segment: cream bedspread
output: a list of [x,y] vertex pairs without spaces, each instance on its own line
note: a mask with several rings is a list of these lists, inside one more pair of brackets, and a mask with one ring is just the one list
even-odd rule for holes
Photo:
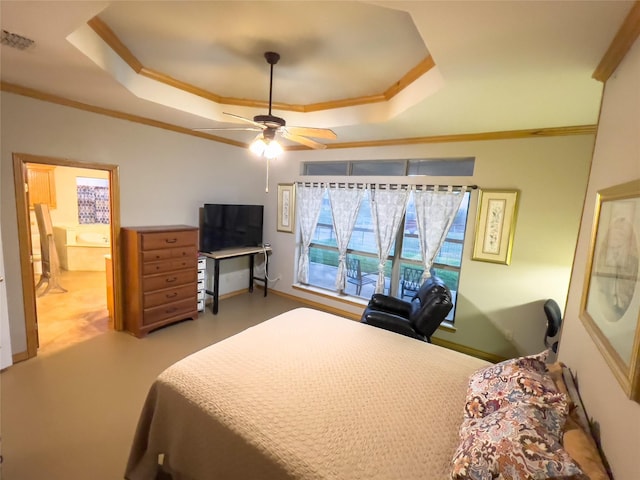
[[444,479],[449,477],[451,459],[458,441],[458,435],[469,374],[488,364],[481,360],[380,329],[308,308],[300,308],[278,316],[183,359],[164,371],[152,386],[142,412],[126,471],[126,478],[133,480],[154,479],[159,455],[164,453],[164,464],[174,480],[269,479]]

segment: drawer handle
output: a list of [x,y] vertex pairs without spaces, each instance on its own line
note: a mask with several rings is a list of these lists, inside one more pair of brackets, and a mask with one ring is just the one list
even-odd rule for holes
[[166,243],[168,243],[172,244],[177,242],[177,238],[172,238],[174,239],[165,239]]
[[166,281],[167,283],[171,283],[176,281],[177,279],[177,277],[173,277],[171,278],[167,278]]
[[173,307],[175,308],[170,308],[165,311],[165,313],[172,313],[178,310],[178,308],[177,308]]
[[167,294],[166,297],[167,298],[172,298],[177,296],[178,294],[179,293],[175,292],[171,294]]

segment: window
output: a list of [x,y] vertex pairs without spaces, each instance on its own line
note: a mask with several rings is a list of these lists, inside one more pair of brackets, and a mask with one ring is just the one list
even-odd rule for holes
[[455,159],[440,159],[418,160],[409,160],[407,174],[411,176],[419,175],[440,176],[473,176],[474,168],[475,158],[457,158]]
[[421,175],[438,176],[472,176],[474,171],[475,157],[457,157],[452,158],[411,159],[407,160],[376,160],[309,162],[303,163],[303,175],[310,176],[415,176]]
[[[411,275],[417,276],[418,282],[422,274],[423,268],[416,227],[415,210],[412,196],[410,196],[403,227],[399,232],[385,264],[385,293],[408,301],[415,292],[409,285]],[[374,292],[378,266],[377,249],[371,215],[368,191],[362,201],[355,227],[348,246],[347,259],[359,261],[360,271],[358,276],[348,278],[344,293],[348,295],[368,299]],[[310,248],[309,275],[309,285],[334,290],[338,265],[338,253],[328,195],[325,191],[319,219]],[[451,290],[454,306],[447,319],[453,323],[462,257],[462,252],[470,193],[466,192],[464,198],[444,243],[434,261],[432,272],[443,280]]]
[[[311,162],[304,164],[303,170],[306,175],[346,175],[380,175],[389,176],[408,175],[439,175],[454,176],[457,171],[460,176],[472,175],[474,158],[455,159],[343,162]],[[402,226],[385,263],[385,282],[384,293],[406,300],[411,298],[420,282],[423,268],[417,229],[415,207],[411,193]],[[377,247],[374,235],[368,190],[362,200],[356,222],[347,251],[347,264],[357,265],[359,270],[350,267],[344,294],[369,300],[374,291],[378,268]],[[318,222],[309,250],[309,285],[335,291],[335,287],[338,264],[338,253],[328,193],[325,192]],[[453,322],[460,274],[470,193],[466,192],[446,239],[434,260],[431,273],[441,278],[451,290],[454,307],[447,317],[448,321]]]
[[78,220],[79,224],[110,224],[109,184],[108,180],[95,178],[77,177],[76,180],[77,188],[78,210]]

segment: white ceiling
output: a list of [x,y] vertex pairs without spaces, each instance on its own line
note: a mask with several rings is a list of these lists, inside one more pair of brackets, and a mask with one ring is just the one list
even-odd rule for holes
[[[36,40],[34,46],[22,51],[3,45],[0,51],[2,81],[71,100],[187,128],[232,126],[222,111],[249,117],[267,113],[265,109],[215,102],[135,73],[86,23],[97,14],[144,67],[219,96],[267,102],[269,94],[269,66],[262,55],[266,50],[281,53],[281,61],[274,67],[273,102],[305,106],[384,93],[430,54],[436,66],[388,101],[305,113],[274,108],[273,114],[286,118],[288,125],[332,128],[339,136],[333,143],[368,141],[596,124],[603,84],[590,78],[634,2],[630,1],[395,1],[391,2],[197,1],[0,1],[1,29]],[[215,135],[248,143],[253,137],[253,132],[215,131]]]

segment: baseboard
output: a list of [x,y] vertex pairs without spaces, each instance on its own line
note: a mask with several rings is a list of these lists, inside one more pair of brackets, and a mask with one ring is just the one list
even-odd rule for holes
[[[431,339],[433,344],[462,353],[494,363],[498,363],[507,359],[498,355],[476,349],[438,338],[432,337]],[[360,315],[323,304],[311,301],[307,299],[283,292],[270,289],[268,292],[288,299],[299,302],[314,308],[348,318],[356,321],[360,321]]]
[[508,359],[507,358],[492,353],[486,352],[466,346],[435,337],[430,337],[433,344],[478,358],[493,363],[498,363]]
[[320,310],[337,315],[342,316],[349,319],[359,321],[362,314],[357,314],[343,310],[320,303],[316,302],[294,295],[286,293],[279,291],[269,289],[269,293],[272,293],[279,296],[295,301],[299,302],[314,308]]
[[12,360],[14,364],[17,363],[24,361],[30,358],[27,350],[22,352],[19,352],[12,355]]

